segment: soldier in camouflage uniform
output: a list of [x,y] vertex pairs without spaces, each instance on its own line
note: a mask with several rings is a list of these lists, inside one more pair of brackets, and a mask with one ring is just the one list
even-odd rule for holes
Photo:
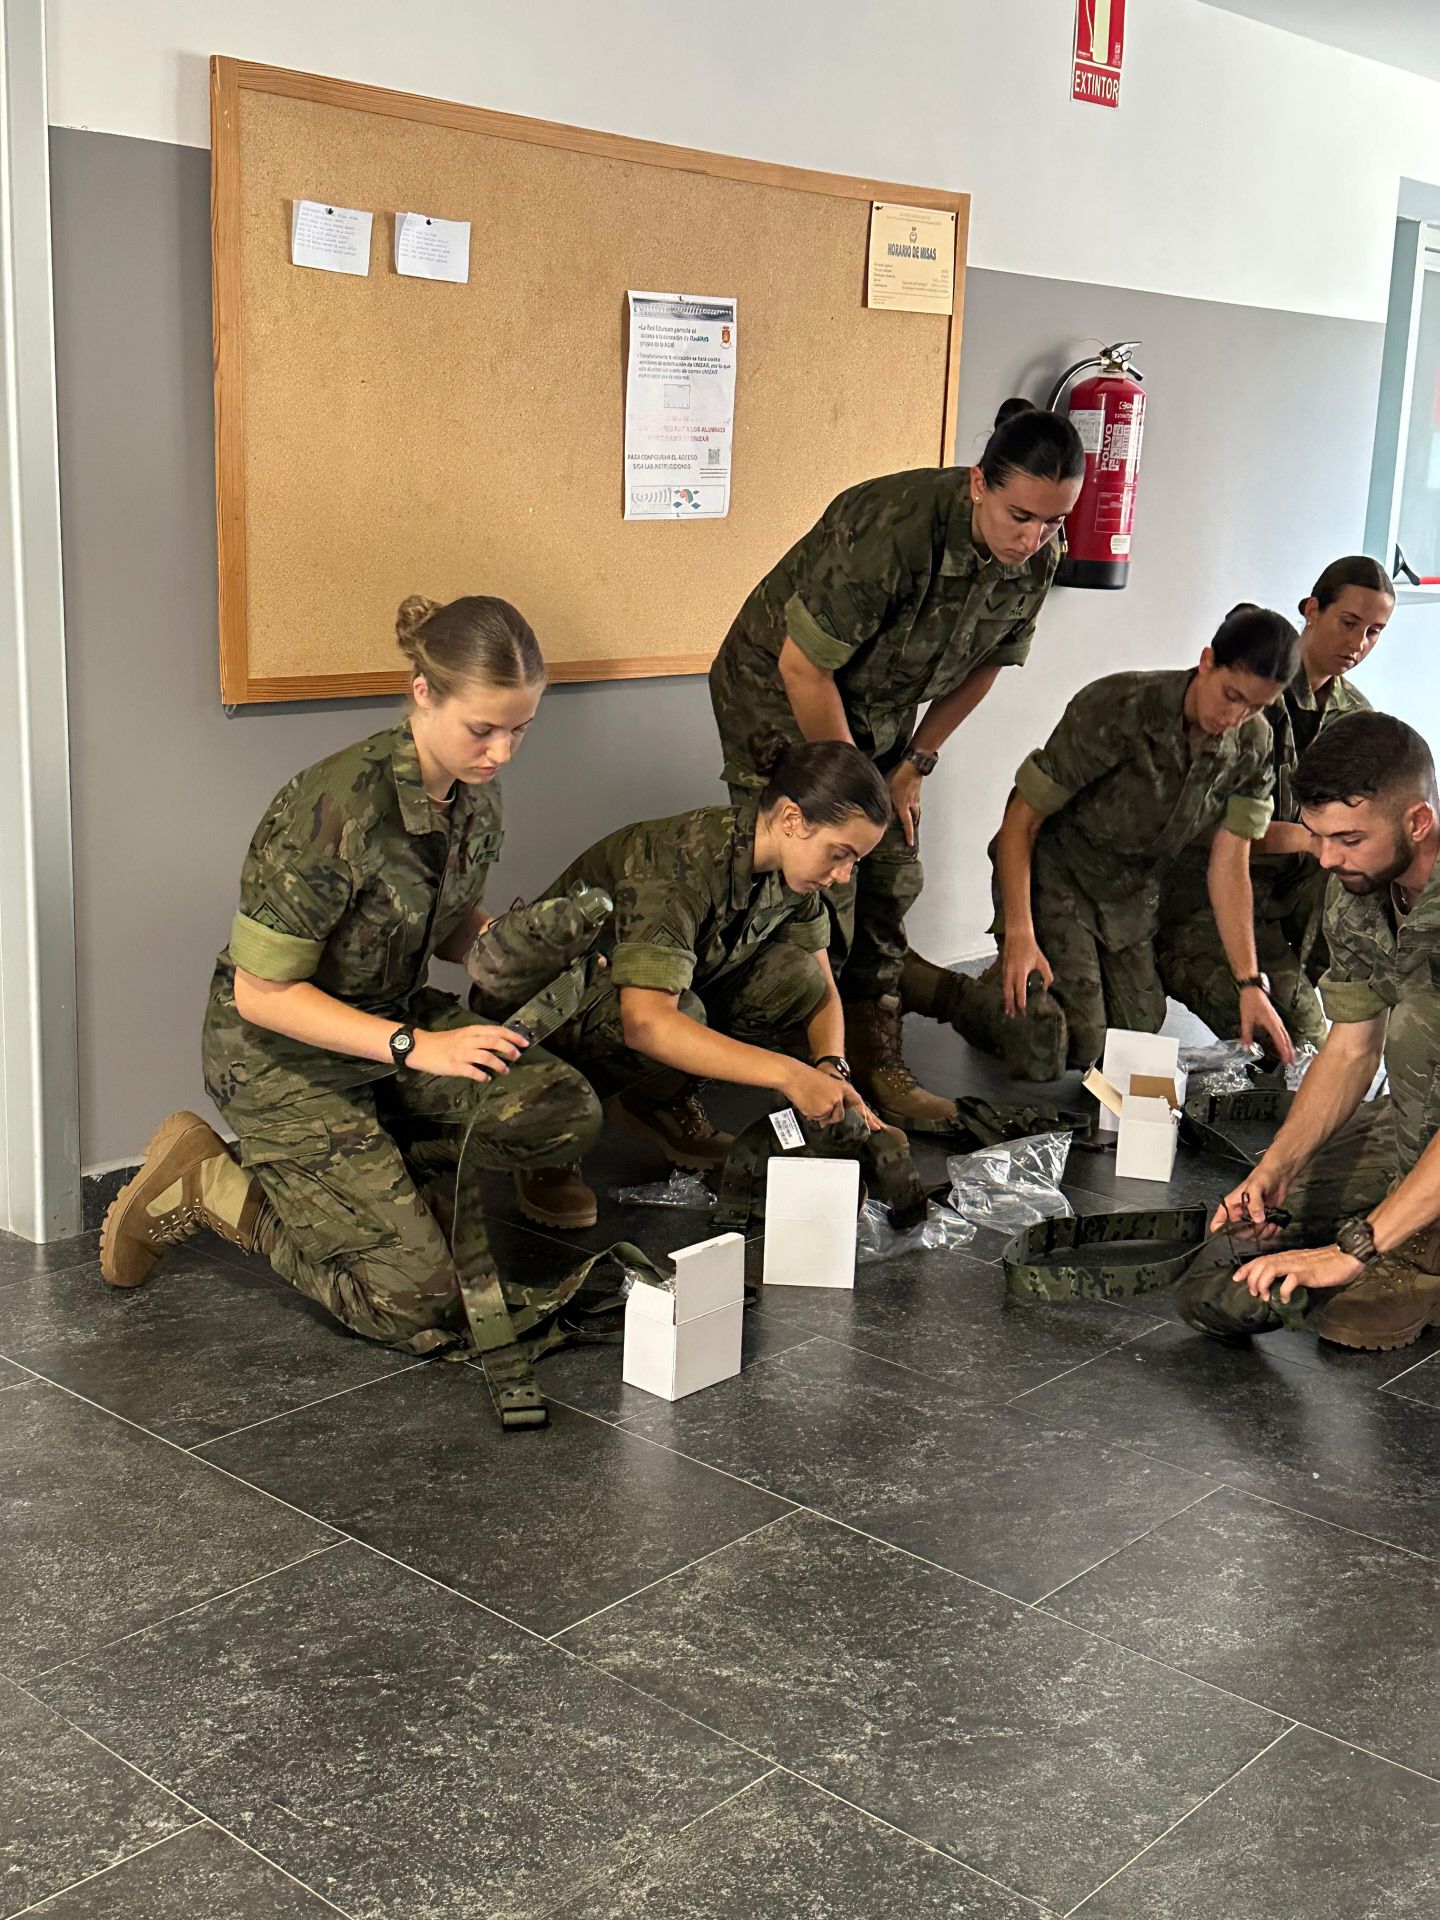
[[459,960],[483,928],[483,887],[501,846],[500,796],[493,778],[523,736],[543,691],[543,664],[531,629],[507,603],[479,598],[450,604],[406,601],[397,628],[414,673],[411,717],[297,775],[270,804],[246,856],[230,945],[217,962],[203,1029],[205,1086],[237,1136],[238,1158],[197,1115],[177,1114],[164,1124],[104,1224],[100,1264],[109,1283],[129,1287],[145,1279],[165,1247],[206,1225],[247,1249],[267,1255],[278,1272],[356,1333],[413,1353],[470,1345],[462,1283],[419,1165],[428,1140],[471,1136],[471,1152],[487,1166],[516,1171],[572,1160],[599,1136],[599,1103],[576,1071],[502,1028],[486,1024],[425,982],[432,956]]
[[[1326,1023],[1315,988],[1327,962],[1322,927],[1326,882],[1300,821],[1292,784],[1299,755],[1325,726],[1344,713],[1368,710],[1369,703],[1344,675],[1368,657],[1394,609],[1394,588],[1383,568],[1368,556],[1349,556],[1329,564],[1302,605],[1301,667],[1281,698],[1266,711],[1274,742],[1275,808],[1272,823],[1251,860],[1258,966],[1268,979],[1270,996],[1296,1043],[1323,1044]],[[1156,949],[1165,991],[1196,1013],[1223,1039],[1239,1036],[1239,1018],[1234,985],[1205,888],[1209,844],[1201,842],[1187,849],[1163,877]]]
[[846,1030],[858,1081],[883,1118],[911,1129],[943,1131],[954,1122],[954,1104],[922,1089],[903,1061],[900,1025],[906,915],[923,887],[919,851],[920,785],[951,732],[984,697],[1002,667],[1024,663],[1058,562],[1057,535],[1083,480],[1084,452],[1068,420],[1009,401],[977,467],[928,469],[879,477],[846,490],[751,592],[728,633],[710,672],[711,695],[725,757],[723,775],[737,804],[763,784],[747,746],[756,729],[777,728],[788,738],[852,740],[886,775],[895,805],[896,820],[849,884],[831,889],[832,960],[846,1011]]
[[[1086,1066],[1101,1054],[1107,1025],[1156,1032],[1167,1006],[1153,950],[1161,871],[1188,843],[1214,831],[1208,889],[1242,997],[1241,1030],[1270,1033],[1288,1058],[1289,1040],[1256,975],[1248,869],[1249,850],[1271,819],[1271,739],[1261,712],[1295,672],[1298,636],[1283,616],[1246,605],[1228,615],[1194,671],[1123,672],[1092,683],[1073,698],[1046,744],[1022,762],[993,851],[999,958],[982,984],[993,999],[995,1046],[1019,1078],[1054,1079],[1067,1066]],[[1058,1004],[1064,1022],[1036,1016],[1031,980],[1036,974]],[[1002,1048],[1003,1022],[1013,1022],[1013,1038]]]
[[[1363,711],[1336,719],[1301,756],[1295,778],[1297,799],[1329,879],[1325,929],[1330,958],[1320,991],[1331,1028],[1281,1128],[1257,1167],[1217,1208],[1212,1235],[1177,1290],[1177,1310],[1190,1325],[1221,1340],[1240,1340],[1283,1324],[1270,1297],[1301,1307],[1320,1338],[1349,1347],[1384,1351],[1408,1345],[1440,1316],[1440,998],[1440,832],[1433,761],[1421,736],[1391,716]],[[1382,1061],[1389,1081],[1386,1095],[1366,1100]],[[1283,1205],[1290,1222],[1267,1222],[1268,1212]]]
[[[849,1082],[842,1012],[828,960],[829,920],[823,899],[879,841],[891,815],[886,783],[866,757],[844,743],[791,744],[776,732],[752,747],[767,784],[740,805],[710,808],[621,828],[588,849],[545,891],[559,899],[581,882],[611,895],[615,908],[598,946],[608,960],[605,990],[550,1039],[553,1051],[582,1070],[603,1095],[615,1094],[631,1126],[681,1167],[709,1170],[723,1165],[733,1138],[712,1126],[698,1099],[699,1084],[710,1078],[777,1091],[805,1118],[828,1124],[865,1106]],[[582,1182],[578,1165],[569,1171],[572,1190]]]

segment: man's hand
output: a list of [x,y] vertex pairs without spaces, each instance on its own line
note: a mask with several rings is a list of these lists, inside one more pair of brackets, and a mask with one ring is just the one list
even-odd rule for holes
[[1053,971],[1032,933],[1024,936],[1006,934],[1003,951],[1004,1012],[1008,1019],[1025,1013],[1029,980],[1032,973],[1038,973],[1046,989],[1053,984]]
[[1281,1205],[1288,1189],[1289,1176],[1279,1169],[1271,1167],[1263,1160],[1246,1178],[1222,1200],[1209,1224],[1212,1234],[1228,1226],[1245,1226],[1261,1238],[1273,1238],[1281,1229],[1267,1218],[1268,1211]]
[[895,812],[908,846],[915,846],[920,824],[922,777],[910,760],[902,760],[888,775],[887,782]]
[[1274,1052],[1283,1064],[1292,1064],[1295,1058],[1295,1048],[1287,1028],[1265,992],[1260,987],[1247,987],[1240,990],[1239,1005],[1242,1043],[1248,1046],[1255,1044],[1258,1036],[1263,1034],[1267,1037]]
[[1235,1283],[1245,1285],[1255,1298],[1270,1300],[1273,1287],[1279,1282],[1279,1301],[1288,1304],[1297,1288],[1317,1290],[1346,1286],[1364,1270],[1363,1263],[1332,1245],[1315,1249],[1298,1249],[1259,1256],[1239,1268],[1232,1277]]

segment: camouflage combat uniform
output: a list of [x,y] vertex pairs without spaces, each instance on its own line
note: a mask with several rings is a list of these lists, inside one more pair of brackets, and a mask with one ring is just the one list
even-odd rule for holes
[[[1327,963],[1322,924],[1327,878],[1316,860],[1305,854],[1279,855],[1255,853],[1251,861],[1258,966],[1271,978],[1271,999],[1295,1041],[1322,1045],[1327,1026],[1315,986]],[[1200,842],[1187,849],[1164,876],[1156,950],[1165,991],[1197,1013],[1222,1039],[1239,1037],[1238,998],[1205,887],[1209,842]],[[1293,822],[1300,820],[1292,783],[1299,755],[1332,720],[1345,713],[1369,710],[1369,702],[1342,676],[1335,676],[1317,699],[1302,665],[1290,687],[1266,713],[1274,741],[1275,821]]]
[[830,925],[820,893],[794,893],[776,872],[757,875],[753,868],[757,809],[751,804],[709,808],[618,829],[581,855],[544,893],[559,898],[580,880],[610,894],[616,905],[597,947],[608,959],[608,989],[550,1039],[554,1051],[583,1070],[605,1094],[642,1083],[656,1098],[690,1085],[685,1077],[626,1047],[618,994],[627,986],[678,994],[680,1012],[729,1035],[772,1050],[803,1054],[806,1025],[826,994],[824,974],[811,956],[827,947]]
[[[1388,893],[1352,896],[1333,878],[1328,882],[1324,927],[1330,958],[1319,988],[1325,1014],[1336,1025],[1385,1017],[1384,1063],[1389,1089],[1379,1098],[1363,1103],[1317,1152],[1283,1200],[1292,1222],[1265,1250],[1328,1244],[1345,1216],[1369,1213],[1414,1167],[1440,1125],[1440,871],[1439,866],[1407,915]],[[1177,1303],[1185,1319],[1218,1334],[1266,1331],[1282,1324],[1277,1314],[1230,1280],[1236,1263],[1258,1250],[1252,1245],[1237,1248],[1223,1231],[1208,1240],[1180,1286]],[[1395,1251],[1429,1272],[1436,1272],[1437,1237],[1433,1228]],[[1309,1310],[1323,1321],[1327,1305],[1340,1294],[1323,1291],[1313,1297]]]
[[[747,597],[709,673],[711,696],[725,757],[722,775],[738,803],[765,784],[750,758],[748,742],[754,731],[772,726],[793,740],[803,738],[779,675],[779,654],[787,634],[814,665],[833,673],[855,743],[888,775],[912,738],[919,706],[951,693],[980,665],[1023,665],[1059,559],[1058,543],[1049,543],[1020,567],[1007,568],[978,550],[972,536],[969,468],[938,468],[878,477],[844,491]],[[846,886],[830,890],[832,964],[846,1000],[871,1000],[896,991],[906,948],[904,920],[924,884],[918,846],[908,846],[896,821]]]
[[274,982],[309,981],[335,998],[399,1024],[446,1030],[476,1019],[451,997],[425,984],[431,955],[478,907],[502,838],[498,790],[459,784],[448,807],[429,801],[409,725],[404,722],[327,759],[291,780],[269,807],[247,853],[230,945],[217,962],[204,1024],[203,1054],[207,1091],[237,1135],[241,1163],[255,1174],[275,1212],[264,1247],[277,1271],[358,1334],[418,1353],[466,1342],[466,1318],[449,1245],[421,1188],[412,1155],[428,1141],[456,1141],[473,1122],[483,1163],[499,1170],[571,1163],[599,1137],[599,1105],[581,1076],[537,1047],[488,1082],[403,1070],[306,1045],[241,1019],[234,1000],[235,968]]
[[[1262,837],[1271,814],[1271,745],[1268,724],[1259,716],[1220,736],[1191,735],[1182,712],[1192,671],[1124,672],[1095,681],[1074,696],[1044,747],[1031,753],[1016,772],[1016,790],[1044,819],[1033,851],[1032,909],[1037,942],[1054,972],[1053,996],[1064,1009],[1068,1026],[1068,1065],[1084,1066],[1101,1055],[1107,1025],[1156,1032],[1167,1009],[1154,952],[1161,872],[1183,847],[1219,826],[1249,841]],[[1004,940],[997,877],[994,933]],[[1050,1072],[1037,1071],[1027,1077],[1052,1078],[1065,1063],[1053,1062]]]

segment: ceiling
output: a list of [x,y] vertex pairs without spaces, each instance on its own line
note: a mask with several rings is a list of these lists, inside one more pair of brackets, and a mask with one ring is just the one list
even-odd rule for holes
[[1440,0],[1204,0],[1207,4],[1440,81]]

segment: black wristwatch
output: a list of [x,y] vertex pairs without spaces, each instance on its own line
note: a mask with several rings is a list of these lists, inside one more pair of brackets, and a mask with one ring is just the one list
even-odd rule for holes
[[817,1069],[823,1070],[827,1068],[831,1070],[834,1076],[840,1078],[848,1083],[852,1081],[852,1072],[844,1056],[832,1055],[818,1056],[813,1063]]
[[1271,991],[1270,977],[1264,971],[1244,977],[1232,976],[1237,991],[1242,991],[1249,988],[1257,988],[1268,995]]
[[1367,1217],[1357,1215],[1349,1217],[1341,1221],[1337,1230],[1335,1243],[1343,1253],[1368,1267],[1381,1257],[1375,1241],[1372,1223]]
[[405,1067],[416,1046],[416,1034],[414,1028],[408,1025],[401,1025],[389,1037],[389,1047],[392,1059],[397,1068]]
[[923,778],[933,772],[938,762],[939,752],[927,752],[912,746],[906,749],[901,756],[902,760],[909,761]]

